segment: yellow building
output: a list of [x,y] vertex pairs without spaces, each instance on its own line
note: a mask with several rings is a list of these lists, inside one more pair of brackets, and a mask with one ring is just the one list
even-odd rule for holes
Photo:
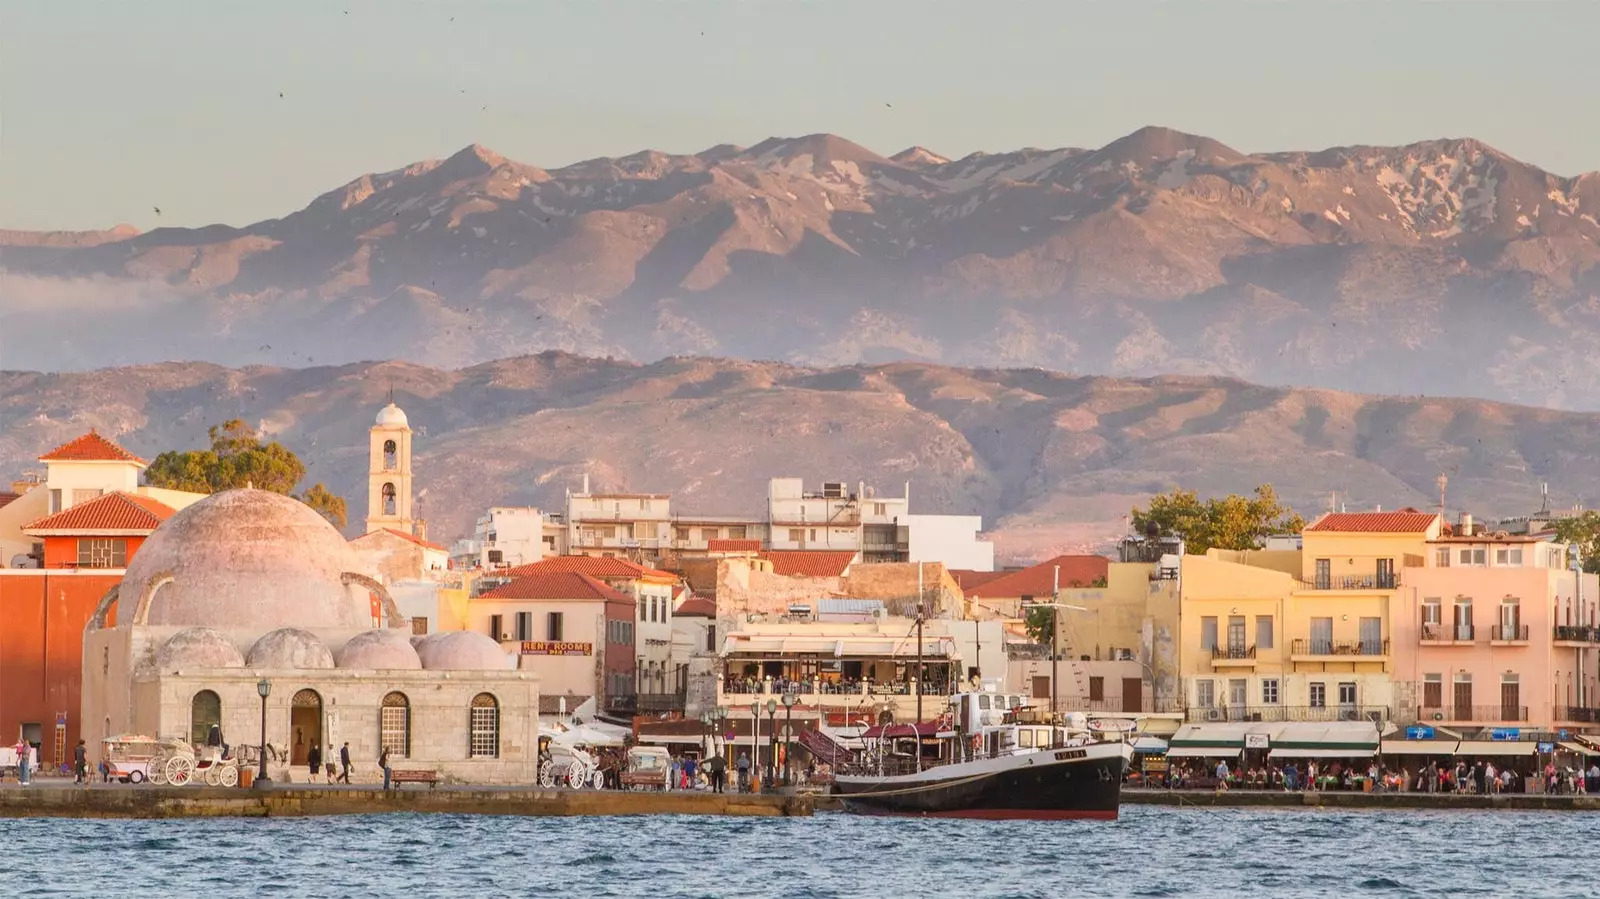
[[1060,702],[1061,708],[1135,712],[1175,712],[1180,710],[1178,684],[1178,578],[1164,575],[1159,564],[1135,561],[1109,563],[1105,586],[1062,589],[1057,595],[1059,623],[1056,633],[1060,655],[1071,663],[1063,666]]
[[1409,509],[1396,512],[1330,513],[1304,529],[1301,551],[1212,551],[1204,557],[1186,559],[1183,568],[1180,663],[1190,720],[1389,720],[1396,707],[1391,616],[1401,568],[1422,566],[1429,541],[1438,537],[1443,523],[1438,515]]

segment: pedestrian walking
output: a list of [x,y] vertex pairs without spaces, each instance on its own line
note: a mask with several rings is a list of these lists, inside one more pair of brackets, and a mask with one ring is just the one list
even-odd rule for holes
[[751,763],[747,753],[742,750],[735,764],[738,777],[738,784],[740,792],[750,792],[750,775]]
[[351,768],[352,768],[348,742],[346,741],[342,746],[339,753],[341,769],[338,781],[348,785],[351,783],[350,778]]
[[321,771],[322,765],[322,752],[319,744],[313,744],[308,750],[306,760],[309,772],[311,782],[315,783]]
[[90,782],[88,773],[86,740],[80,739],[74,749],[73,754],[73,767],[75,779],[75,783],[88,786]]
[[383,776],[383,789],[386,791],[391,788],[391,770],[389,761],[390,757],[390,750],[386,745],[380,754],[379,763]]
[[713,792],[718,793],[724,793],[726,769],[726,763],[721,755],[714,755],[706,762],[706,769],[709,776]]
[[17,764],[19,784],[23,786],[29,785],[31,781],[31,745],[24,739],[20,738],[15,747],[17,758]]

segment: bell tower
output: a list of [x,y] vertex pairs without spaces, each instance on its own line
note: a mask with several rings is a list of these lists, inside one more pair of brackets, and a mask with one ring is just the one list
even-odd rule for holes
[[406,414],[393,402],[392,391],[389,403],[377,414],[375,425],[370,429],[368,503],[366,533],[388,528],[408,534],[413,533],[413,493],[411,459],[412,451],[412,434]]

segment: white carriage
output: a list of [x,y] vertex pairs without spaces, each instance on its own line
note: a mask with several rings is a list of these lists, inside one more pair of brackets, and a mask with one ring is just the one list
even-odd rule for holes
[[589,752],[575,745],[559,741],[552,741],[549,746],[550,757],[541,764],[539,774],[540,785],[548,789],[563,785],[577,790],[587,786],[596,789],[604,788],[604,776],[596,759]]
[[236,755],[224,758],[221,746],[204,746],[197,748],[181,740],[161,741],[162,754],[150,760],[148,777],[152,783],[183,786],[197,781],[209,786],[235,787],[239,781],[239,759]]

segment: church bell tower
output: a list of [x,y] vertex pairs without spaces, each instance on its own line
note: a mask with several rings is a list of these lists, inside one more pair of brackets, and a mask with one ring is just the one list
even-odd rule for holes
[[412,470],[411,466],[412,434],[406,414],[394,402],[391,394],[389,403],[378,413],[375,424],[370,430],[368,503],[366,533],[388,528],[410,534],[414,533]]

